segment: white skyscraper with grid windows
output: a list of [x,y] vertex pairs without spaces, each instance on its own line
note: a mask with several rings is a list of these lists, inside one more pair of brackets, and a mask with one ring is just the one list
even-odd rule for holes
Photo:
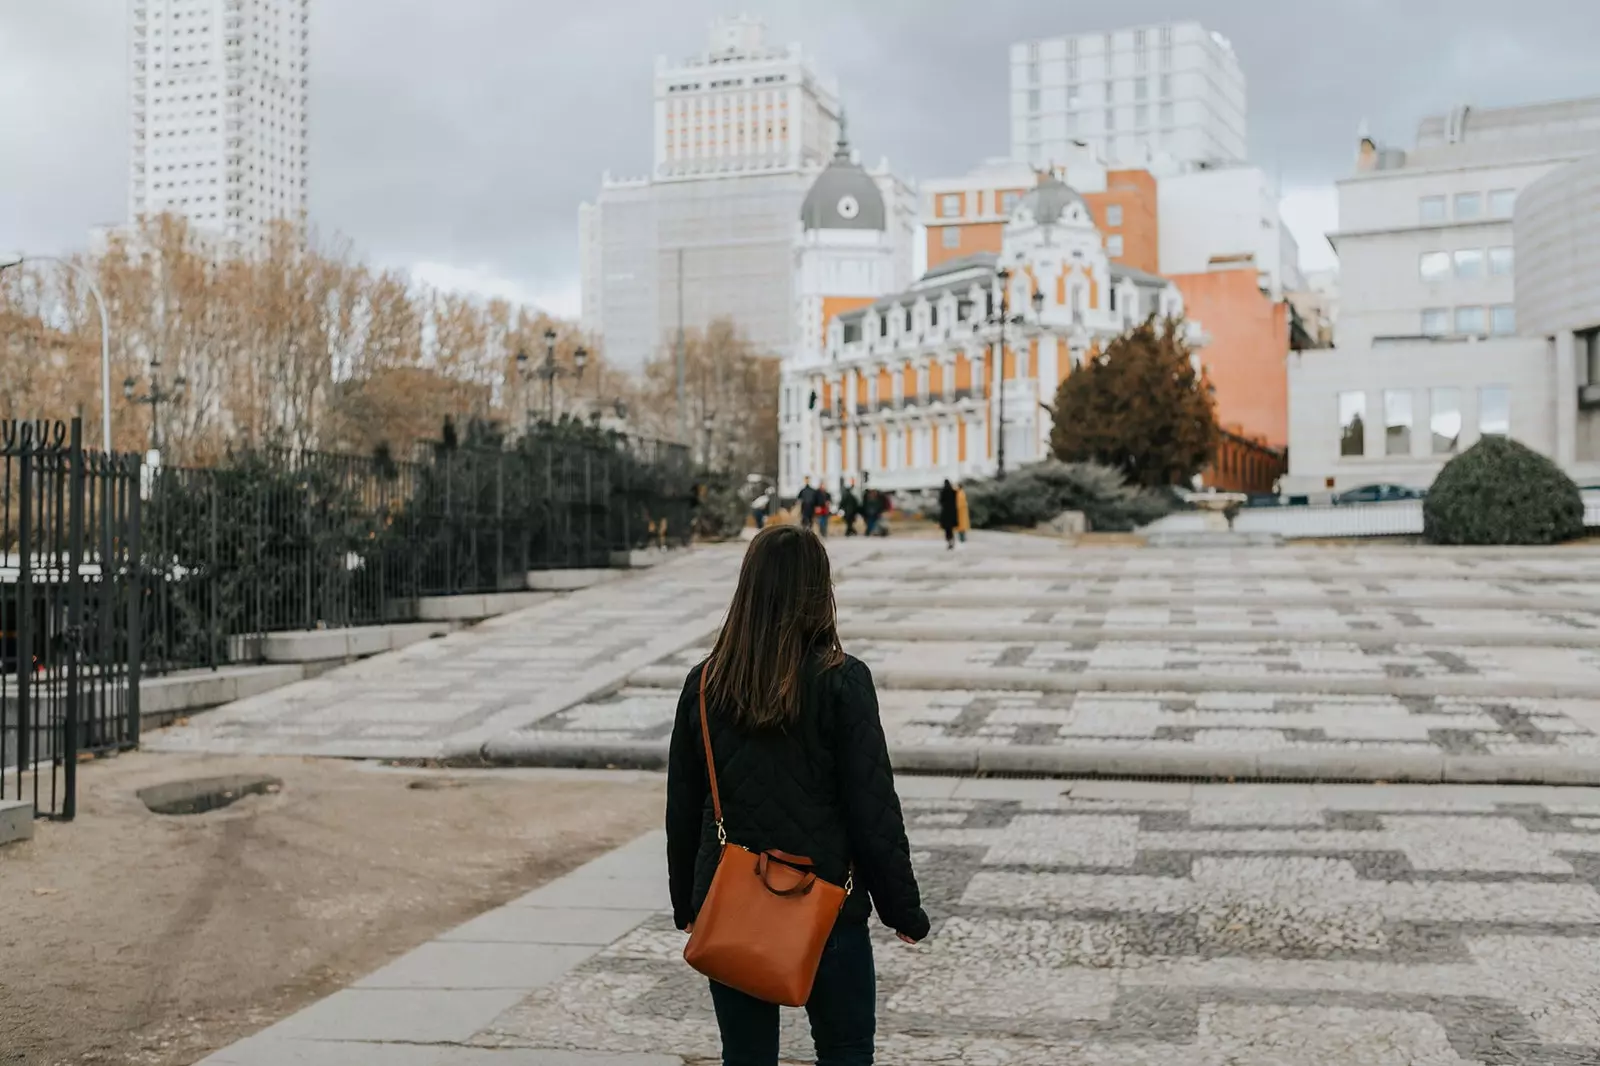
[[1012,45],[1010,56],[1012,101],[1012,156],[1017,160],[1039,166],[1063,163],[1073,141],[1090,146],[1108,165],[1139,166],[1169,162],[1183,169],[1243,163],[1247,156],[1245,77],[1229,40],[1193,21],[1100,32],[1069,35]]
[[273,220],[302,221],[306,208],[308,156],[308,78],[309,0],[130,0],[130,92],[131,134],[129,220],[162,213],[176,214],[237,246],[250,247]]

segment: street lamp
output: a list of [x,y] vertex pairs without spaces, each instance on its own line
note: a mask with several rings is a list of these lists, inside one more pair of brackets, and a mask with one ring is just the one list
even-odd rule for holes
[[137,380],[130,376],[123,381],[123,393],[126,400],[133,403],[147,405],[151,407],[151,449],[159,453],[162,444],[160,436],[160,406],[165,403],[176,403],[181,401],[186,392],[187,382],[183,375],[177,375],[170,388],[164,387],[160,377],[161,363],[158,355],[150,360],[150,391],[144,395],[136,395]]
[[[989,313],[981,323],[974,323],[974,333],[983,325],[999,325],[997,371],[999,379],[996,434],[997,438],[997,480],[1004,480],[1006,475],[1005,462],[1005,387],[1006,379],[1004,363],[1005,349],[1005,331],[1008,324],[1021,326],[1027,321],[1022,314],[1010,315],[1009,284],[1013,274],[1003,266],[995,275],[1000,287],[1000,298],[998,306]],[[1036,318],[1042,313],[1045,297],[1042,291],[1035,289],[1030,299]]]
[[108,456],[112,450],[111,415],[111,383],[109,349],[109,323],[104,297],[92,276],[76,265],[59,257],[44,255],[24,255],[20,253],[0,261],[0,271],[29,262],[48,262],[56,264],[66,269],[84,282],[95,299],[99,314],[101,329],[101,402],[103,449]]
[[574,369],[570,370],[556,364],[555,353],[556,331],[552,328],[545,330],[546,353],[542,364],[535,370],[526,351],[519,351],[516,357],[517,371],[526,384],[534,376],[544,380],[547,393],[548,422],[553,425],[555,420],[554,382],[558,377],[571,376],[581,380],[588,356],[586,348],[579,346],[573,352]]

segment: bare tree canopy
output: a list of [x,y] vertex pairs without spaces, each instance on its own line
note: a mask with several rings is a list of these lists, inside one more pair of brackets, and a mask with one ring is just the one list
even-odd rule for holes
[[[120,450],[141,450],[151,438],[151,418],[160,418],[160,439],[173,462],[203,462],[234,446],[271,445],[367,452],[384,443],[398,453],[437,434],[444,416],[475,417],[516,426],[549,413],[587,417],[630,392],[575,326],[530,308],[440,293],[415,285],[401,272],[373,272],[342,244],[322,245],[284,225],[251,255],[224,255],[203,233],[170,215],[109,238],[103,251],[77,260],[104,292],[111,325],[112,388],[132,378],[139,393],[149,392],[153,359],[168,390],[181,375],[186,385],[181,398],[152,408],[113,397],[114,444]],[[42,263],[0,273],[0,418],[34,417],[97,409],[100,387],[98,318],[90,295],[70,272]],[[589,349],[584,373],[578,375],[574,352]],[[554,359],[548,360],[546,331],[555,333]]]
[[[690,330],[685,333],[685,425],[691,452],[703,468],[741,475],[753,473],[775,476],[778,458],[778,406],[780,359],[761,354],[730,319],[722,318],[713,321],[703,330]],[[664,355],[646,365],[640,389],[640,429],[655,436],[676,439],[679,434],[676,356],[670,346]]]

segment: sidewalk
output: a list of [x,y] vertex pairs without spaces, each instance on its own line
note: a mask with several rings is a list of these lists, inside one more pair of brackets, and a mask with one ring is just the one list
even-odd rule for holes
[[[1127,1066],[1265,1066],[1292,1062],[1389,1066],[1600,1062],[1600,792],[1588,789],[1410,786],[1248,786],[902,778],[912,848],[935,931],[927,944],[907,950],[874,924],[879,980],[879,1062],[887,1066]],[[680,961],[683,940],[667,914],[662,834],[652,833],[517,901],[473,920],[318,1004],[204,1061],[203,1066],[678,1066],[716,1061],[717,1037],[705,982]],[[803,1012],[783,1012],[785,1061],[810,1061]]]

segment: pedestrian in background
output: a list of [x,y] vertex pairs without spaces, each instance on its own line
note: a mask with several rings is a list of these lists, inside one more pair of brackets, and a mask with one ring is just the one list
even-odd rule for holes
[[875,535],[878,522],[883,510],[883,497],[881,492],[874,488],[868,488],[864,494],[862,504],[862,513],[865,535],[870,537]]
[[958,483],[955,487],[957,510],[957,520],[956,531],[959,542],[964,544],[971,527],[968,498],[963,485]]
[[815,503],[817,490],[812,487],[810,478],[806,477],[797,498],[797,502],[802,527],[808,530],[813,529]]
[[752,502],[751,512],[755,527],[758,531],[764,528],[771,508],[772,492],[770,487]]
[[846,483],[841,495],[840,506],[846,537],[856,536],[855,525],[856,519],[861,510],[861,502],[855,491],[855,484],[853,480]]
[[[791,526],[773,525],[751,541],[722,630],[708,659],[689,674],[679,699],[670,745],[665,809],[669,887],[675,926],[692,934],[722,854],[720,841],[772,857],[772,863],[793,863],[848,891],[821,955],[806,1007],[818,1066],[867,1066],[873,1062],[876,1019],[875,967],[867,924],[873,912],[908,945],[926,938],[931,927],[920,897],[870,670],[840,649],[828,552],[816,539]],[[722,1044],[722,1063],[744,1066],[778,1066],[779,1007],[713,980],[709,984]],[[722,818],[716,819],[708,763],[715,769]]]
[[945,480],[939,493],[939,524],[944,533],[948,550],[953,550],[955,542],[955,530],[958,524],[958,500],[957,493],[949,479]]
[[815,516],[818,533],[825,539],[828,535],[828,527],[832,506],[832,498],[825,484],[817,488],[814,495],[815,507]]

